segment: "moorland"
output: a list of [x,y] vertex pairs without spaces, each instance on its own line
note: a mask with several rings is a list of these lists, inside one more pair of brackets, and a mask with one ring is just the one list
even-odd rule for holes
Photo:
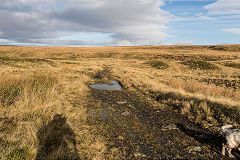
[[[224,158],[221,154],[221,145],[224,138],[220,131],[220,127],[225,124],[233,124],[236,128],[240,128],[240,45],[218,45],[214,46],[160,46],[104,47],[34,47],[0,46],[0,159],[117,159],[180,158],[194,158],[198,157],[203,159]],[[110,85],[111,80],[119,81],[123,89],[119,91],[108,91],[91,89],[88,85],[105,83]]]

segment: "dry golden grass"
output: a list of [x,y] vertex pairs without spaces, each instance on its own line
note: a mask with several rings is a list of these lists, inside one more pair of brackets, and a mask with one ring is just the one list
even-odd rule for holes
[[[89,124],[87,111],[88,109],[88,103],[89,89],[87,85],[95,82],[106,81],[112,79],[119,80],[126,89],[140,91],[158,102],[174,109],[185,115],[191,120],[214,132],[218,132],[220,126],[224,123],[234,123],[238,126],[240,122],[239,114],[240,106],[240,92],[238,86],[240,82],[240,77],[238,65],[240,62],[240,45],[235,45],[231,46],[182,46],[116,47],[83,48],[59,47],[9,47],[11,46],[0,47],[0,151],[0,159],[34,159],[39,151],[39,144],[40,140],[38,135],[39,131],[44,129],[44,126],[50,126],[53,122],[55,115],[60,114],[66,119],[66,125],[69,126],[74,133],[74,142],[68,141],[71,150],[76,149],[81,159],[115,159],[117,155],[121,155],[120,151],[115,147],[110,151],[106,146],[106,141],[99,132],[102,128],[98,125]],[[204,83],[206,79],[214,79],[227,80],[223,82],[233,81],[235,84],[224,84]],[[50,157],[61,157],[61,153],[65,150],[61,149],[54,151]],[[186,65],[182,64],[187,61]],[[203,67],[207,65],[207,69]],[[199,64],[201,68],[197,67]]]
[[[1,65],[0,88],[0,111],[1,109],[0,118],[0,159],[35,159],[38,152],[46,159],[59,158],[65,158],[67,157],[62,157],[67,151],[76,149],[80,158],[83,159],[93,159],[97,157],[104,157],[106,150],[104,139],[99,135],[92,134],[96,128],[87,124],[86,103],[87,92],[88,88],[84,84],[90,80],[89,76],[81,75],[77,75],[77,79],[73,74],[66,72],[67,68],[58,68],[47,65],[37,66],[24,68],[20,68],[10,65],[9,66]],[[47,126],[51,129],[51,125],[53,122],[53,118],[58,114],[62,115],[66,119],[66,123],[74,131],[76,144],[74,148],[72,141],[67,141],[69,148],[59,148],[51,154],[46,156],[46,154],[41,151],[39,143],[43,141],[42,134],[37,134]],[[46,132],[46,137],[53,137],[54,133],[50,132]]]

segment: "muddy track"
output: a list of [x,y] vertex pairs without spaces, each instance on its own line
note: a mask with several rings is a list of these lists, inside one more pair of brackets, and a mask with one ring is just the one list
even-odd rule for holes
[[[107,91],[91,89],[91,97],[89,103],[93,104],[89,108],[89,113],[92,121],[97,123],[101,122],[104,126],[105,130],[104,135],[108,140],[108,147],[111,148],[116,147],[123,151],[122,159],[199,159],[226,159],[226,157],[221,156],[220,152],[223,139],[207,131],[192,123],[184,117],[168,108],[164,107],[161,109],[158,107],[154,107],[151,102],[147,100],[144,96],[139,93],[127,90],[115,91]],[[98,103],[97,107],[93,105]]]

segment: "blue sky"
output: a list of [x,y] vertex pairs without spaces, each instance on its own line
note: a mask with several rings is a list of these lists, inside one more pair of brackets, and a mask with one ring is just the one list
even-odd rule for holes
[[0,45],[54,46],[111,46],[134,45],[172,45],[176,44],[180,45],[197,44],[239,44],[240,28],[240,0],[10,0],[1,0],[0,13]]
[[[187,42],[187,41],[191,42],[191,41],[195,44],[229,44],[240,43],[240,34],[226,32],[224,29],[229,28],[240,28],[240,17],[234,18],[227,17],[223,20],[221,19],[223,15],[219,14],[215,15],[208,15],[208,11],[204,7],[215,3],[216,0],[187,0],[180,0],[174,1],[167,1],[163,8],[172,14],[179,17],[192,18],[191,20],[173,21],[168,25],[169,29],[166,33],[174,35],[174,37],[166,39],[166,42],[171,43],[184,41]],[[199,15],[206,16],[206,19],[202,18],[203,19],[198,19]],[[236,3],[240,3],[240,1],[236,1]]]

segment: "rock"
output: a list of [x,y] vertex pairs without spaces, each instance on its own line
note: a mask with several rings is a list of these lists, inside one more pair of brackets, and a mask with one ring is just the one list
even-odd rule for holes
[[126,111],[124,112],[120,115],[126,116],[130,114],[130,112]]
[[147,156],[139,152],[135,152],[134,155],[136,158],[139,157],[145,157]]
[[168,125],[164,127],[166,128],[164,129],[179,129],[174,125]]
[[124,140],[124,137],[122,136],[118,136],[119,141],[120,140]]
[[120,104],[126,104],[128,102],[126,101],[121,101],[116,103]]
[[192,149],[189,150],[189,153],[196,152],[201,152],[202,151],[201,147],[197,146],[199,147],[196,147]]

